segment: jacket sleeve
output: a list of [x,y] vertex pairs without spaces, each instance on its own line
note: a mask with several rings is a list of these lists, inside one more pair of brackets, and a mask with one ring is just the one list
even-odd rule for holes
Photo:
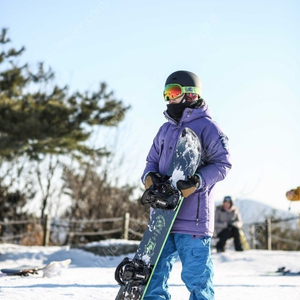
[[159,161],[161,149],[160,140],[160,136],[162,129],[162,127],[161,127],[154,139],[151,147],[146,159],[146,165],[145,169],[141,178],[143,184],[145,181],[145,179],[148,173],[149,174],[151,172],[159,172]]
[[215,231],[217,236],[223,229],[224,229],[228,227],[228,222],[226,222],[222,220],[221,219],[221,212],[220,207],[217,207],[215,213]]
[[201,164],[198,169],[196,173],[200,174],[202,180],[201,185],[201,189],[208,189],[214,185],[215,183],[224,179],[231,168],[230,156],[228,146],[228,138],[221,130],[213,121],[208,121],[203,130],[200,137],[202,148],[202,155]]
[[237,207],[235,207],[235,217],[232,223],[232,225],[240,229],[241,227],[242,229],[242,225],[243,225],[241,216]]

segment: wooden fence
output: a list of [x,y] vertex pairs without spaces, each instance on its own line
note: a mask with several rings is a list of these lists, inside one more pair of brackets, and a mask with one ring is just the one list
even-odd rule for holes
[[8,221],[0,221],[0,231],[1,233],[0,238],[0,242],[4,242],[5,243],[17,240],[20,240],[27,237],[28,235],[28,225],[31,225],[36,226],[36,224],[40,224],[40,220],[38,219],[30,219],[32,220],[28,220]]
[[[148,223],[148,219],[136,219],[130,217],[130,213],[126,212],[123,217],[111,218],[106,218],[91,220],[83,219],[85,220],[50,219],[47,215],[43,221],[39,219],[34,220],[16,221],[4,221],[0,222],[2,229],[2,233],[0,236],[0,242],[5,243],[9,242],[16,243],[22,243],[24,238],[38,234],[36,229],[33,233],[25,228],[31,223],[34,227],[39,227],[39,233],[42,234],[42,244],[45,246],[52,244],[51,237],[56,234],[66,234],[66,241],[62,244],[73,244],[74,237],[83,237],[102,236],[106,237],[115,235],[117,234],[119,238],[126,239],[140,239],[143,235],[143,233]],[[111,229],[101,229],[103,224],[107,225],[111,223]],[[86,231],[85,229],[92,227],[95,229]],[[19,225],[18,229],[14,228],[15,225]],[[17,231],[21,231],[21,233],[14,233]],[[19,227],[23,225],[23,230]]]
[[[298,226],[299,236],[300,238],[300,216],[283,219],[276,219],[268,218],[263,222],[259,222],[244,224],[244,229],[248,230],[248,237],[251,250],[256,248],[256,241],[259,235],[264,235],[265,244],[264,248],[267,250],[272,250],[272,240],[280,241],[298,246],[300,246],[300,239],[296,240],[292,238],[286,238],[272,233],[272,229],[276,224],[289,222],[294,221],[298,221]],[[294,231],[296,228],[296,222],[294,225]]]
[[[78,244],[81,238],[85,244],[87,239],[92,240],[95,236],[95,240],[104,239],[115,237],[125,239],[141,239],[148,223],[148,215],[143,218],[137,219],[131,218],[127,211],[122,217],[112,218],[106,218],[94,220],[78,220],[56,219],[51,219],[47,217],[43,221],[38,219],[19,221],[4,221],[0,222],[2,228],[0,238],[0,243],[14,243],[27,245],[31,244],[49,245]],[[300,246],[300,240],[290,239],[289,238],[272,234],[272,227],[277,223],[287,222],[295,220],[299,220],[299,216],[293,218],[276,220],[268,219],[264,222],[258,223],[244,224],[244,229],[249,244],[252,249],[256,249],[256,241],[259,235],[265,235],[265,249],[272,250],[272,239]],[[66,238],[61,242],[54,241],[52,236],[64,234]]]

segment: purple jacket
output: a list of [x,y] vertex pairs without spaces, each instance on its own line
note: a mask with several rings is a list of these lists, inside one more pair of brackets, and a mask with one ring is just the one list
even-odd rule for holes
[[231,167],[230,156],[228,150],[228,138],[224,135],[219,127],[211,118],[207,105],[197,109],[186,108],[179,123],[174,120],[165,112],[164,113],[168,121],[162,125],[154,139],[153,144],[146,159],[147,163],[142,178],[143,182],[147,174],[152,171],[166,175],[170,161],[179,136],[184,127],[189,127],[198,135],[202,148],[202,155],[201,162],[196,172],[201,177],[201,185],[198,190],[184,200],[172,228],[171,232],[178,233],[184,233],[194,235],[198,237],[209,236],[213,236],[214,226],[214,209],[213,192],[215,183],[224,179]]

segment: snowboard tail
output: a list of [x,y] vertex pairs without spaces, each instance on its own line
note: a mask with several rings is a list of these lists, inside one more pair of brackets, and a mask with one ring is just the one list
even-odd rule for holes
[[115,300],[142,300],[146,292],[160,256],[177,215],[183,201],[183,197],[176,187],[177,180],[185,180],[189,177],[194,175],[201,159],[201,147],[200,142],[195,132],[188,128],[184,128],[177,142],[167,173],[168,181],[162,184],[155,184],[145,191],[141,199],[143,205],[149,204],[153,208],[150,217],[147,228],[136,252],[133,259],[125,258],[116,269],[115,274],[115,279],[121,286],[117,296]]

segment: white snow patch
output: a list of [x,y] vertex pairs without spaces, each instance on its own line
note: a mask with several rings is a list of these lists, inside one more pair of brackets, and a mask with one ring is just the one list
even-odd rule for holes
[[[64,300],[78,299],[83,300],[95,299],[108,300],[114,300],[119,288],[114,278],[115,267],[122,261],[123,257],[100,257],[91,253],[66,247],[29,247],[4,244],[0,244],[0,268],[12,268],[24,265],[31,266],[42,266],[53,260],[63,260],[69,258],[72,262],[68,269],[64,269],[60,277],[44,278],[40,275],[25,277],[6,276],[0,273],[0,298],[6,300],[10,299],[51,300],[55,299]],[[215,268],[214,282],[216,295],[216,300],[269,300],[300,300],[300,276],[278,276],[269,272],[274,271],[283,266],[292,271],[300,272],[300,251],[275,251],[253,250],[241,252],[229,251],[219,254],[213,252],[212,256]],[[189,299],[189,293],[181,279],[181,264],[178,260],[173,268],[169,282],[172,300],[184,300]],[[119,243],[119,240],[108,240],[108,244]]]
[[137,244],[139,244],[139,241],[130,241],[122,239],[108,239],[110,240],[106,240],[97,242],[92,242],[85,245],[85,248],[98,246],[102,246],[107,247],[118,244],[119,245],[128,244],[132,245]]
[[148,265],[149,264],[151,259],[149,255],[146,254],[142,256],[143,263],[144,262],[146,262],[144,263]]
[[182,169],[175,169],[172,174],[171,179],[170,177],[173,186],[176,187],[176,183],[180,180],[185,180],[185,178],[184,173]]

